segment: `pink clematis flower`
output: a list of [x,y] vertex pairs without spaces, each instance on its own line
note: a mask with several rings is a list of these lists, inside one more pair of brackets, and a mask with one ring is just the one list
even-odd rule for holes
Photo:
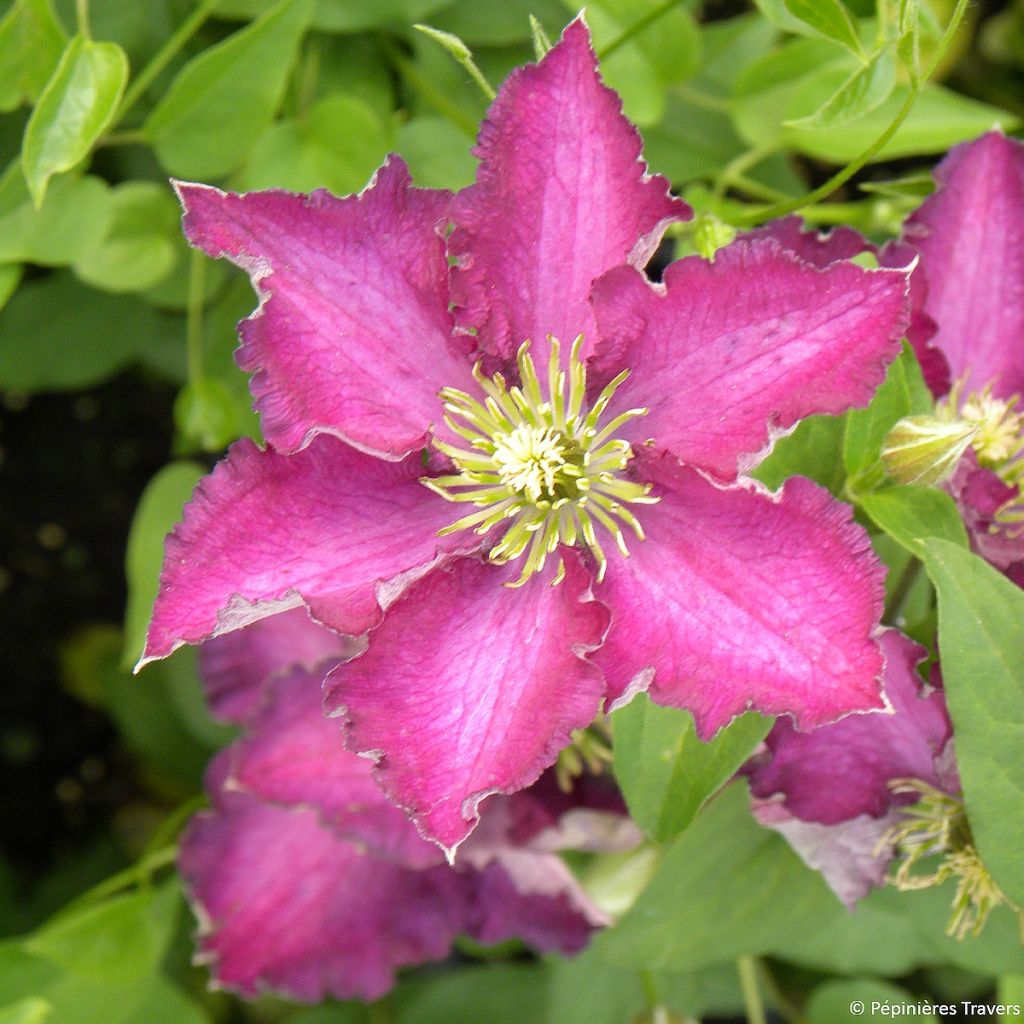
[[[179,865],[200,924],[199,960],[209,964],[216,983],[250,997],[267,988],[306,1002],[326,997],[377,999],[393,986],[397,969],[447,957],[457,935],[466,934],[488,944],[519,937],[541,951],[577,952],[608,919],[589,899],[556,852],[564,847],[625,850],[642,840],[613,789],[587,778],[571,796],[561,793],[548,777],[530,790],[491,803],[455,869],[383,795],[372,779],[372,763],[344,749],[337,724],[323,717],[320,707],[321,674],[349,654],[338,637],[312,623],[301,609],[270,618],[212,643],[222,649],[204,650],[205,683],[219,717],[245,724],[244,736],[215,759],[206,776],[213,808],[194,817],[182,842]],[[305,668],[317,633],[322,652],[335,652],[314,671]],[[221,699],[225,691],[240,698],[244,673],[249,707]]]
[[1019,404],[1024,388],[1024,145],[995,130],[972,142],[955,147],[935,171],[937,190],[907,221],[904,237],[893,257],[904,264],[915,254],[921,259],[913,277],[916,310],[910,336],[920,358],[927,382],[939,400],[942,419],[958,419],[977,428],[970,447],[947,485],[960,508],[976,551],[1024,586],[1024,413]]
[[748,707],[791,715],[801,729],[883,706],[877,625],[882,603],[881,570],[849,510],[811,482],[796,478],[771,495],[745,477],[777,436],[811,413],[837,413],[871,399],[907,323],[906,274],[837,262],[817,268],[769,238],[740,239],[708,261],[683,258],[655,285],[641,271],[668,222],[691,214],[640,161],[640,139],[599,77],[586,26],[578,19],[542,61],[510,75],[481,128],[478,182],[457,195],[414,188],[402,161],[391,157],[361,195],[228,194],[200,185],[179,185],[189,241],[248,270],[262,301],[241,327],[240,365],[249,370],[268,449],[240,441],[198,490],[171,538],[142,663],[300,604],[341,635],[368,634],[366,652],[336,669],[325,683],[326,711],[343,719],[349,748],[377,759],[377,781],[429,836],[452,853],[472,830],[484,797],[529,786],[597,712],[646,688],[657,702],[690,708],[705,738]]
[[811,867],[819,870],[840,899],[850,907],[883,882],[895,850],[881,841],[902,818],[900,809],[920,798],[920,792],[893,784],[908,780],[951,794],[959,793],[959,781],[953,756],[952,729],[941,690],[922,684],[914,668],[927,652],[895,630],[886,630],[882,638],[886,656],[885,691],[894,713],[890,715],[854,716],[803,735],[794,731],[788,722],[779,720],[768,735],[764,750],[747,765],[756,816],[763,824],[780,832]]

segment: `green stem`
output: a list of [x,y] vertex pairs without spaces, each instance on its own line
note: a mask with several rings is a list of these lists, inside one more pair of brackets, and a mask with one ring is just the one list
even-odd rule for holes
[[211,15],[215,4],[215,0],[201,0],[198,6],[168,39],[164,45],[128,86],[114,120],[114,125],[119,124],[158,76],[188,42]]
[[753,148],[740,154],[725,165],[716,178],[712,194],[713,198],[717,200],[723,197],[728,187],[733,183],[734,177],[754,168],[778,149],[775,145],[766,145]]
[[962,19],[970,0],[958,0],[957,5],[929,66],[917,85],[910,89],[906,99],[893,120],[874,142],[853,161],[834,175],[820,187],[802,197],[774,206],[758,214],[752,214],[740,221],[741,225],[753,224],[783,216],[795,212],[828,196],[844,184],[872,160],[890,141],[911,111],[924,85],[931,76],[945,53]]
[[188,379],[194,386],[203,378],[203,317],[206,258],[199,250],[193,250],[191,254],[188,297],[186,316],[186,352]]
[[599,60],[604,60],[646,28],[667,13],[682,0],[664,0],[664,2],[657,6],[624,30],[606,46],[602,48],[598,54]]
[[151,877],[153,873],[162,868],[174,863],[178,852],[176,844],[155,851],[141,859],[135,864],[108,878],[65,905],[54,917],[62,918],[84,907],[113,895]]
[[896,624],[905,603],[922,569],[922,562],[914,556],[908,563],[895,586],[890,600],[886,618],[892,623]]
[[730,184],[735,189],[757,199],[772,203],[784,202],[792,197],[786,193],[752,179],[741,173],[732,175]]
[[757,981],[757,963],[754,957],[747,955],[736,958],[736,963],[744,1004],[747,1024],[766,1024],[766,1016]]
[[688,103],[701,108],[722,113],[731,113],[733,105],[729,100],[723,97],[714,96],[696,89],[686,83],[678,83],[671,88],[673,92]]
[[135,145],[148,144],[148,138],[144,132],[137,130],[128,130],[126,131],[117,131],[111,132],[100,139],[96,144],[96,148],[121,146],[122,145]]
[[89,17],[88,0],[76,0],[76,15],[78,31],[86,40],[91,39],[90,21]]
[[381,38],[381,44],[392,63],[406,81],[422,98],[472,139],[476,139],[477,123],[457,106],[411,62],[400,52],[397,46],[386,38]]
[[656,978],[653,971],[649,969],[642,969],[639,973],[645,1001],[648,1009],[652,1010],[659,1006],[661,1002]]

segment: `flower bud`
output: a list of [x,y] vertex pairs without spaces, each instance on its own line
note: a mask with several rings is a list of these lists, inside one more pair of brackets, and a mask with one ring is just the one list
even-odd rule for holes
[[909,416],[898,421],[888,433],[883,444],[881,459],[887,473],[896,483],[932,486],[943,482],[951,476],[959,460],[978,432],[978,426],[960,419],[945,420],[931,416]]

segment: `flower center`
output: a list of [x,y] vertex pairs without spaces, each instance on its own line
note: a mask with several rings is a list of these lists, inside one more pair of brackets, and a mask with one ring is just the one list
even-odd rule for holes
[[943,401],[939,403],[937,411],[941,419],[952,421],[958,419],[978,429],[970,442],[980,463],[996,472],[1010,484],[1024,475],[1021,457],[1024,452],[1024,414],[1017,410],[1018,395],[1005,400],[993,397],[991,384],[986,385],[981,391],[962,396],[962,382],[957,382]]
[[[637,483],[621,475],[634,453],[627,441],[613,437],[625,422],[648,413],[646,409],[630,409],[601,424],[605,413],[628,371],[619,374],[602,391],[588,411],[583,410],[588,376],[580,354],[583,338],[578,336],[571,349],[567,369],[562,370],[559,341],[549,336],[550,356],[543,387],[526,342],[516,356],[521,385],[509,387],[501,373],[486,377],[478,362],[472,373],[484,393],[482,401],[462,391],[448,388],[441,391],[447,426],[468,444],[464,447],[437,441],[434,445],[454,462],[457,473],[420,481],[450,502],[473,504],[478,510],[444,528],[442,535],[470,528],[482,536],[501,523],[509,527],[487,556],[496,564],[526,558],[516,587],[541,570],[560,544],[585,546],[597,561],[599,582],[604,576],[608,562],[598,537],[598,527],[610,534],[623,555],[629,556],[622,526],[644,540],[643,528],[625,504],[651,504],[650,485]],[[562,561],[553,583],[564,576]]]

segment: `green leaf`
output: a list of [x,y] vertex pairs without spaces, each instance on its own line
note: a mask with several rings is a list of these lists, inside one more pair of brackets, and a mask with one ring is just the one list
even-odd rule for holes
[[54,174],[71,169],[89,154],[94,144],[113,119],[128,77],[128,60],[120,47],[113,43],[98,43],[77,35],[66,47],[57,68],[45,89],[27,124],[22,149],[22,168],[35,205],[40,206],[45,196],[49,180]]
[[104,181],[96,177],[87,176],[78,180],[60,179],[50,188],[41,208],[35,209],[23,180],[19,175],[8,185],[0,199],[0,263],[25,262],[48,266],[66,265],[74,262],[100,242],[111,222],[113,207],[111,191]]
[[129,363],[171,346],[180,352],[179,324],[133,298],[104,294],[77,282],[69,275],[60,274],[25,283],[0,313],[0,386],[26,392],[79,389],[101,382]]
[[827,982],[814,990],[806,1008],[806,1019],[809,1024],[851,1024],[876,1016],[872,1011],[872,1003],[879,1003],[893,1009],[885,1016],[898,1017],[902,1009],[903,1014],[913,1014],[913,1019],[928,1024],[939,1024],[933,1013],[920,1014],[917,1009],[922,999],[894,985],[872,979],[856,978]]
[[405,991],[400,1018],[401,1024],[447,1024],[454,1021],[485,1021],[489,1024],[520,1024],[524,1021],[540,1021],[544,1019],[546,988],[546,970],[543,964],[498,964],[466,967],[425,979]]
[[164,467],[148,484],[141,498],[132,521],[126,556],[126,572],[128,587],[128,601],[126,614],[124,664],[132,664],[140,657],[154,601],[157,595],[159,574],[163,563],[165,537],[181,517],[184,504],[189,500],[196,485],[205,472],[201,465],[191,462],[175,462]]
[[885,378],[867,408],[851,410],[846,417],[846,427],[843,440],[843,458],[847,474],[852,478],[879,465],[881,449],[886,436],[894,424],[903,417],[931,410],[933,404],[912,349],[906,344],[901,354],[889,367]]
[[170,939],[177,911],[178,896],[174,886],[166,884],[155,890],[136,891],[113,897],[101,903],[67,911],[46,924],[29,938],[25,945],[29,952],[47,959],[69,972],[93,980],[114,983],[126,983],[141,978],[155,969]]
[[34,102],[39,97],[60,61],[67,37],[52,8],[51,0],[17,0],[0,22],[0,112],[13,110],[26,100]]
[[51,1004],[45,1000],[37,997],[29,997],[13,1005],[0,1009],[0,1024],[44,1024],[50,1017],[53,1008]]
[[697,738],[691,713],[679,709],[660,707],[641,694],[611,716],[614,737],[615,773],[634,820],[657,842],[667,841],[686,829],[709,798],[729,780],[767,733],[771,720],[755,713],[742,715],[707,743]]
[[731,960],[742,954],[762,955],[827,923],[837,912],[838,903],[818,874],[806,868],[780,835],[757,824],[751,816],[746,784],[738,783],[725,789],[668,849],[658,873],[623,920],[596,940],[597,949],[612,963],[646,968],[690,971]]
[[786,122],[787,126],[799,128],[819,128],[840,126],[865,114],[881,104],[890,96],[896,84],[896,68],[891,49],[885,48],[878,52],[867,64],[855,71],[819,109],[809,116],[793,121]]
[[416,116],[401,125],[397,131],[396,147],[408,164],[414,179],[419,186],[457,190],[472,183],[475,176],[476,162],[461,131],[444,118],[429,116]]
[[104,237],[91,249],[76,260],[72,268],[79,279],[97,288],[112,292],[129,292],[142,290],[155,286],[169,275],[178,261],[178,238],[180,234],[180,211],[168,187],[149,182],[135,181],[119,185],[111,190],[112,221]]
[[821,36],[839,43],[858,56],[862,56],[863,52],[855,26],[848,10],[840,0],[783,0],[786,9],[789,13]]
[[536,16],[542,27],[554,35],[565,22],[564,6],[555,0],[505,0],[488,4],[486,17],[481,17],[481,0],[459,0],[453,4],[448,4],[431,19],[431,23],[439,28],[457,35],[470,45],[489,46],[504,46],[531,40],[530,15]]
[[949,542],[933,539],[925,544],[924,561],[938,593],[939,625],[938,638],[946,697],[956,734],[957,763],[963,785],[967,814],[980,856],[1005,895],[1019,906],[1024,905],[1024,862],[1020,855],[1020,824],[1024,817],[1024,762],[1019,755],[1024,746],[1024,591],[975,555]]
[[189,451],[220,452],[232,441],[239,437],[243,427],[235,397],[225,384],[213,377],[204,377],[188,383],[177,396],[174,407],[174,419],[182,447]]
[[22,265],[17,263],[0,264],[0,309],[1,311],[16,290],[21,281],[24,269]]
[[278,187],[303,192],[324,186],[339,195],[359,191],[383,161],[392,145],[391,135],[372,108],[359,100],[346,96],[335,95],[318,100],[301,119],[289,119],[273,125],[259,141],[241,175],[241,188],[247,190]]
[[312,9],[312,0],[283,0],[255,22],[195,57],[183,68],[143,126],[163,166],[173,174],[204,179],[216,178],[231,172],[244,161],[269,126],[281,98]]
[[[1019,124],[1019,118],[1004,110],[969,98],[933,83],[928,83],[923,88],[909,114],[895,134],[875,156],[873,162],[902,157],[940,153],[959,142],[972,138],[997,126],[1009,131]],[[864,115],[837,127],[803,129],[791,126],[785,129],[784,138],[787,144],[808,155],[840,164],[854,159],[882,134],[907,99],[910,87],[899,83],[886,101]],[[785,120],[789,121],[806,115],[819,107],[821,90],[834,90],[846,78],[842,68],[826,68],[816,77],[803,83],[793,95],[785,111]]]
[[835,494],[840,494],[845,480],[842,451],[846,417],[826,416],[814,416],[803,420],[792,434],[779,439],[766,459],[756,467],[752,475],[774,491],[789,477],[800,474],[814,480]]
[[[329,32],[344,32],[349,33],[396,25],[407,25],[447,5],[451,0],[374,0],[373,4],[364,0],[317,0],[312,15],[311,23],[314,28]],[[216,8],[218,14],[226,17],[253,18],[266,12],[273,5],[273,0],[218,0]]]
[[968,545],[967,535],[961,518],[952,499],[946,492],[931,488],[909,485],[890,487],[858,498],[860,505],[877,526],[917,557],[924,556],[926,541],[937,538],[965,549]]

